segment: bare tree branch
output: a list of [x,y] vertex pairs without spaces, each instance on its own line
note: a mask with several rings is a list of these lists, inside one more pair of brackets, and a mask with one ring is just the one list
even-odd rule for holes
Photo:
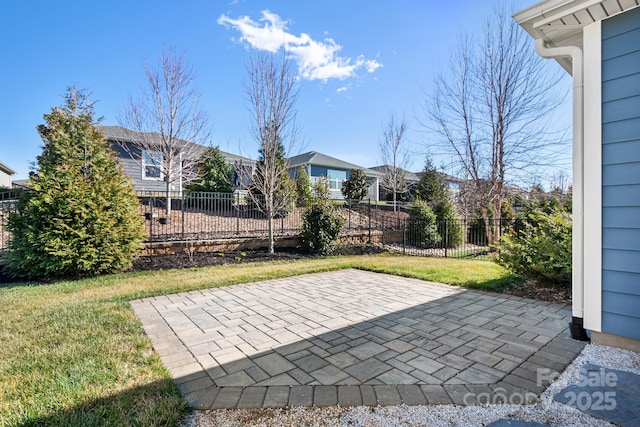
[[405,171],[411,160],[406,145],[405,135],[409,126],[404,119],[399,121],[392,113],[388,122],[383,129],[383,135],[379,142],[379,153],[381,162],[383,166],[383,177],[380,184],[384,189],[392,193],[394,211],[397,211],[397,196],[407,193],[408,190],[406,182]]
[[118,123],[129,132],[130,143],[121,143],[122,147],[143,167],[148,166],[150,161],[159,171],[166,184],[167,202],[166,215],[171,213],[171,194],[172,184],[178,183],[178,189],[195,176],[196,166],[209,144],[210,130],[209,120],[205,112],[199,105],[200,92],[194,85],[195,75],[191,67],[186,64],[183,52],[177,53],[171,46],[164,50],[158,67],[145,66],[146,83],[139,98],[130,97],[126,109],[118,116]]
[[257,52],[251,55],[246,62],[247,77],[245,88],[252,120],[251,133],[258,145],[261,157],[257,163],[251,179],[251,190],[249,194],[255,204],[268,219],[269,237],[269,252],[274,253],[273,224],[274,217],[286,209],[295,197],[294,190],[288,171],[288,164],[284,154],[298,144],[295,104],[298,96],[296,75],[286,54],[278,61],[272,53]]
[[[562,102],[566,94],[559,90],[560,73],[551,72],[549,66],[538,57],[529,44],[526,35],[503,9],[495,8],[484,28],[482,38],[463,38],[452,56],[448,69],[436,76],[433,94],[426,93],[424,126],[438,137],[437,143],[454,157],[459,167],[473,184],[471,192],[475,195],[475,207],[481,211],[488,227],[490,208],[495,219],[499,217],[507,180],[536,170],[539,166],[552,163],[550,156],[554,148],[562,144],[562,132],[553,131],[553,113]],[[497,230],[487,230],[490,243],[494,243]]]

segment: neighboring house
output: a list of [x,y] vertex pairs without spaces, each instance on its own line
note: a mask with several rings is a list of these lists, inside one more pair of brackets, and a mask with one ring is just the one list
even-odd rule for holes
[[[462,189],[466,181],[463,179],[450,175],[444,173],[438,172],[442,181],[448,189],[451,195],[454,199],[458,196]],[[418,173],[418,176],[422,177],[422,173]]]
[[[444,173],[438,172],[441,181],[447,188],[454,201],[456,200],[465,182],[465,180]],[[404,172],[404,175],[408,190],[409,195],[414,196],[417,185],[424,173],[425,172],[418,172],[416,173],[404,170],[399,168],[400,171]],[[383,165],[381,166],[375,166],[370,169],[380,173],[380,180],[388,170],[392,167],[389,165]],[[387,190],[380,186],[380,196],[379,194],[380,201],[386,199],[387,194]]]
[[379,201],[379,180],[380,174],[376,171],[359,166],[330,156],[313,151],[294,156],[289,158],[289,173],[294,178],[297,171],[300,166],[304,166],[308,173],[312,183],[316,182],[318,178],[322,176],[327,178],[329,183],[331,198],[338,199],[343,199],[344,197],[341,191],[343,181],[349,179],[351,169],[362,169],[367,177],[368,189],[368,195],[364,198],[374,201]]
[[[421,175],[416,173],[411,172],[400,168],[398,168],[398,171],[403,173],[407,187],[408,193],[411,197],[415,193],[415,189],[420,179]],[[380,180],[383,180],[386,173],[392,170],[392,166],[390,165],[373,166],[369,169],[376,171],[380,174]],[[385,189],[383,185],[379,185],[379,200],[387,200],[387,195],[391,193],[389,190]]]
[[573,182],[573,211],[572,336],[577,337],[586,329],[590,330],[592,342],[640,351],[640,8],[637,1],[617,0],[585,1],[547,0],[538,3],[514,15],[514,19],[536,40],[536,49],[541,56],[555,58],[574,78],[573,141],[574,161]]
[[[135,190],[140,192],[153,191],[166,192],[166,183],[159,163],[163,161],[156,152],[142,152],[133,142],[131,135],[126,129],[118,126],[104,126],[100,128],[117,155],[126,174],[131,177]],[[236,172],[235,184],[240,189],[247,189],[252,168],[255,162],[247,158],[222,151],[223,156]],[[172,191],[181,192],[192,177],[185,176],[170,185]],[[157,135],[159,142],[161,136]]]
[[12,182],[11,178],[16,172],[3,163],[1,161],[0,164],[0,187],[8,188],[12,188]]

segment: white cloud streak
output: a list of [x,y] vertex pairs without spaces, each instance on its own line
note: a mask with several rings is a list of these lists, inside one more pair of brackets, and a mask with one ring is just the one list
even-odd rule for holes
[[241,34],[240,41],[248,43],[252,48],[268,51],[274,53],[283,47],[296,60],[300,76],[305,79],[326,81],[330,79],[344,80],[357,75],[360,70],[372,73],[383,65],[375,59],[366,59],[362,54],[355,59],[339,56],[342,47],[330,38],[326,38],[322,41],[313,40],[308,34],[302,33],[298,36],[287,32],[287,22],[283,20],[276,14],[264,10],[258,23],[247,16],[243,16],[237,19],[233,19],[223,14],[218,20],[218,24],[238,30]]

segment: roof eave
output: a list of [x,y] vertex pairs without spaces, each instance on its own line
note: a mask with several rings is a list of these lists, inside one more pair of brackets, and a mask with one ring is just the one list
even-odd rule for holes
[[6,165],[4,163],[0,162],[0,170],[1,170],[7,174],[9,175],[13,175],[16,174],[16,171],[15,171]]

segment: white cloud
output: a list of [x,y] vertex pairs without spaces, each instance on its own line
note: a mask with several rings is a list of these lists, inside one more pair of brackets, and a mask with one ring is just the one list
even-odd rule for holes
[[356,75],[361,68],[370,74],[383,65],[375,59],[366,59],[362,54],[355,59],[339,56],[342,47],[330,38],[326,38],[322,41],[313,40],[308,34],[302,33],[298,36],[287,32],[287,23],[274,13],[264,10],[258,23],[247,16],[234,19],[222,14],[217,22],[222,25],[236,29],[242,34],[239,40],[247,43],[254,48],[271,52],[276,52],[282,47],[294,57],[298,65],[300,76],[305,79],[326,81],[330,79],[344,80]]

